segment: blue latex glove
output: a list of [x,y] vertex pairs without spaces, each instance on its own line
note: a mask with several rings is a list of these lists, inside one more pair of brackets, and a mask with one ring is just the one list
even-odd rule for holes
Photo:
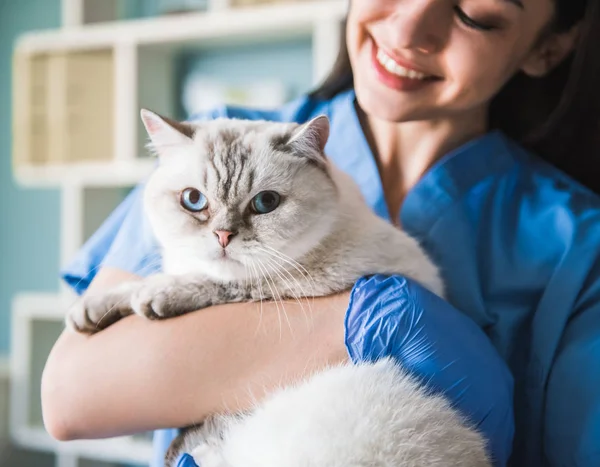
[[514,431],[513,408],[513,378],[506,365],[481,329],[468,317],[437,296],[415,282],[402,277],[376,275],[360,279],[354,286],[345,322],[346,336],[346,346],[353,361],[373,361],[384,356],[391,356],[401,363],[404,368],[420,379],[434,391],[445,395],[458,410],[475,424],[488,441],[489,452],[496,466],[505,466],[510,455]]
[[188,454],[183,454],[177,459],[177,463],[176,466],[179,467],[198,467],[193,458]]

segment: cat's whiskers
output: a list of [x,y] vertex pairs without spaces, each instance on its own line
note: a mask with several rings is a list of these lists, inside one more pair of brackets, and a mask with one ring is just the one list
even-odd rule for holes
[[[244,289],[247,293],[248,290],[252,290],[253,286],[252,276],[250,276],[249,272],[248,263],[245,261],[241,261],[244,266]],[[250,288],[248,285],[249,280],[250,282]]]
[[256,277],[257,285],[257,289],[260,293],[260,308],[259,323],[258,323],[256,332],[255,337],[260,328],[261,322],[262,324],[263,312],[263,297],[261,285],[260,286],[261,279],[258,273],[255,265],[253,260],[250,258],[247,259],[250,261],[250,265],[253,271],[252,277]]
[[312,292],[309,296],[314,298],[315,294],[315,282],[311,274],[307,271],[305,267],[297,261],[272,247],[268,245],[264,245],[262,249],[267,248],[269,253],[287,263],[293,267],[303,276],[305,280],[311,284],[312,288]]
[[[286,269],[285,269],[293,279],[302,293],[306,300],[310,313],[313,311],[312,306],[316,295],[315,286],[315,281],[302,265],[296,261],[271,247],[270,250],[263,249],[261,250],[277,259],[286,263],[294,268],[304,279],[311,289],[311,293],[307,294],[296,276]],[[304,269],[308,277],[304,274],[300,268]],[[305,312],[305,317],[309,323],[308,317]]]
[[[265,282],[270,289],[277,309],[277,314],[279,322],[280,332],[280,337],[281,339],[282,325],[281,318],[279,308],[275,295],[266,275],[264,269],[261,265],[259,260],[257,258],[257,263],[253,263],[256,265],[258,271],[260,271],[260,280]],[[262,306],[262,302],[263,292],[262,294],[263,287],[261,283],[259,283],[259,291],[261,295],[261,308]],[[262,307],[261,310],[262,312]]]
[[[284,296],[287,298],[286,294],[282,294],[280,289],[277,285],[277,282],[273,278],[273,277],[269,271],[272,268],[267,268],[268,265],[261,261],[270,278],[274,288],[276,292],[282,307],[284,317],[286,321],[291,332],[293,332],[293,329],[285,308],[285,303]],[[262,258],[268,261],[268,258]]]
[[296,284],[302,295],[305,299],[308,307],[309,313],[307,313],[302,304],[300,304],[304,315],[307,326],[310,326],[310,322],[309,315],[312,315],[313,310],[312,305],[315,297],[314,280],[309,280],[294,263],[283,258],[277,253],[264,249],[261,250],[277,260],[282,261],[293,267],[303,278],[312,290],[312,294],[307,294],[297,277],[286,268],[282,268],[292,279]]
[[[282,299],[276,284],[264,263],[259,256],[257,260],[260,267],[264,272],[264,277],[270,290],[271,290],[271,294],[277,308],[277,317],[279,321],[279,338],[282,339],[283,337],[283,324],[281,320],[281,312],[285,317],[287,321],[287,316],[285,312],[285,307]],[[279,311],[279,303],[277,302],[281,302],[282,312]],[[289,326],[289,319],[288,324]]]
[[311,304],[310,303],[308,297],[300,284],[291,272],[290,272],[279,263],[276,262],[273,256],[266,258],[269,265],[274,265],[273,269],[284,283],[292,294],[297,303],[299,304],[304,316],[307,323],[309,322],[308,315],[301,300],[292,283],[284,276],[279,272],[282,271],[288,275],[295,282],[297,287],[300,291],[302,297],[306,299],[309,309],[312,312]]
[[294,275],[286,268],[282,265],[278,263],[286,273],[288,273],[295,282],[298,287],[301,291],[304,297],[309,298],[314,297],[315,293],[314,280],[312,280],[312,277],[307,278],[305,274],[295,265],[299,263],[288,260],[275,250],[273,251],[267,250],[263,248],[259,249],[271,257],[281,261],[293,267],[303,278],[312,288],[312,294],[307,294],[295,275]]
[[285,272],[289,274],[280,264],[276,262],[271,258],[265,258],[269,267],[278,275],[283,284],[289,291],[284,295],[288,296],[290,292],[295,300],[300,306],[306,319],[307,317],[306,311],[297,293],[291,283],[280,271]]
[[[244,266],[244,289],[247,290],[248,290],[248,281],[249,275],[248,266],[246,262],[245,261],[241,261]],[[252,284],[253,283],[249,284],[252,285]]]
[[293,285],[290,280],[280,273],[283,272],[296,283],[297,289],[300,289],[300,297],[306,297],[305,292],[301,285],[290,271],[285,268],[281,263],[277,262],[278,257],[270,256],[264,258],[284,283],[287,287],[295,299],[300,303],[299,296]]
[[269,279],[265,273],[269,274],[259,258],[257,258],[257,265],[261,271],[264,279],[268,286],[271,291],[271,294],[276,306],[278,319],[279,323],[280,333],[280,339],[282,339],[283,328],[282,325],[281,314],[278,302],[277,297]]
[[261,245],[261,246],[270,250],[278,255],[283,259],[284,258],[297,266],[307,275],[312,278],[308,270],[300,263],[294,259],[280,251],[274,248],[269,245],[263,244],[265,245]]

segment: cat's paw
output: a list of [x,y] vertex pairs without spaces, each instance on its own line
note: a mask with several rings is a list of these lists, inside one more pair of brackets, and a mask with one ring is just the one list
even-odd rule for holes
[[181,298],[177,281],[175,277],[164,275],[157,275],[146,279],[142,285],[133,295],[131,299],[131,308],[137,314],[152,320],[166,319],[172,317],[177,316],[183,313],[181,307]]
[[110,294],[98,294],[96,295],[84,296],[73,305],[68,312],[65,321],[66,327],[75,332],[88,334],[92,334],[106,328],[117,321],[122,317],[121,310],[121,304],[116,301],[114,296]]
[[134,281],[130,282],[126,282],[103,292],[87,293],[76,302],[70,309],[67,314],[65,321],[66,327],[71,330],[76,332],[90,334],[100,331],[115,323],[123,317],[132,314],[130,303],[132,294],[139,286],[139,282]]
[[65,320],[66,328],[74,332],[83,333],[92,333],[97,330],[89,317],[86,305],[85,304],[85,300],[81,297],[75,304],[71,306],[67,313]]

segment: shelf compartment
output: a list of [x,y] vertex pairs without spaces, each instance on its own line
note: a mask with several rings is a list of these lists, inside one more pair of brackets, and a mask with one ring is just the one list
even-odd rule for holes
[[90,51],[39,53],[34,54],[16,53],[14,83],[15,87],[13,163],[15,167],[27,165],[37,166],[49,164],[63,164],[77,162],[97,162],[110,160],[113,153],[113,119],[114,71],[112,50],[96,50]]

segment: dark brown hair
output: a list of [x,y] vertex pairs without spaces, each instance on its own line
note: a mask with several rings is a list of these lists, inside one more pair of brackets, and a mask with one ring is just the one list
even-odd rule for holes
[[[596,49],[600,44],[600,0],[555,0],[556,13],[548,31],[555,33],[566,32],[579,23],[580,31],[578,42],[573,53],[549,74],[542,78],[531,78],[522,73],[516,74],[500,91],[491,102],[489,119],[491,128],[500,130],[600,195],[600,54]],[[337,94],[353,87],[353,77],[344,34],[342,32],[341,48],[331,73],[318,88],[310,96],[318,99],[330,99]]]

